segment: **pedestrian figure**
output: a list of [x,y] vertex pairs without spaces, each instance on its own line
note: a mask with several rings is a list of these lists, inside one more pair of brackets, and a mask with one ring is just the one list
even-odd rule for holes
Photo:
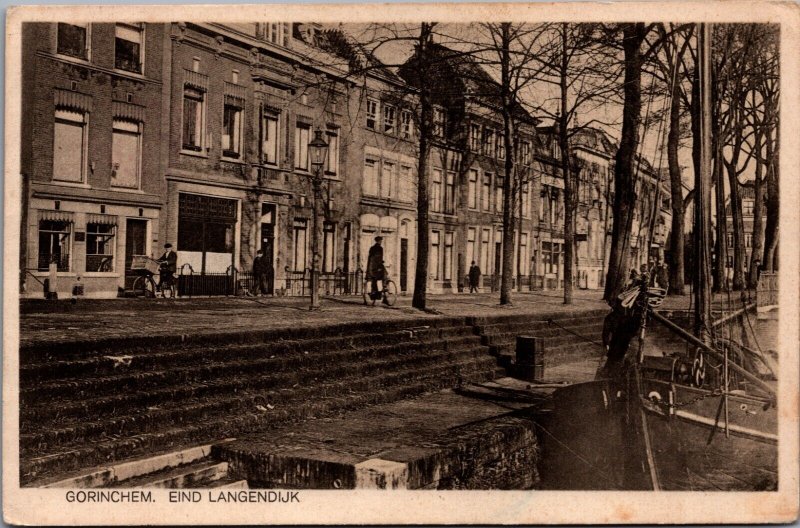
[[472,261],[468,274],[469,281],[470,293],[477,292],[480,279],[481,273],[479,266],[477,266],[475,261]]
[[374,245],[369,250],[366,271],[366,279],[371,281],[371,298],[377,298],[378,292],[377,282],[384,280],[385,271],[383,257],[383,249],[381,245],[383,238],[380,236],[376,236]]
[[253,263],[253,272],[256,283],[256,294],[263,295],[268,295],[268,263],[263,251],[264,250],[259,249]]
[[669,274],[668,267],[666,263],[662,263],[657,270],[657,278],[658,286],[664,290],[668,290],[669,286]]
[[164,284],[170,285],[174,279],[174,275],[177,271],[177,253],[172,250],[172,244],[166,243],[164,246],[165,252],[158,260],[161,264],[159,271],[159,279],[158,288],[161,290]]

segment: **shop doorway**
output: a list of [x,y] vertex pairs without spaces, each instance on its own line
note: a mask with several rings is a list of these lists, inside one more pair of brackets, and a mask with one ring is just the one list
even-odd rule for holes
[[125,257],[124,269],[125,271],[125,289],[130,289],[135,278],[130,271],[133,258],[134,255],[144,255],[148,254],[146,247],[147,245],[147,220],[137,219],[127,219],[126,224]]

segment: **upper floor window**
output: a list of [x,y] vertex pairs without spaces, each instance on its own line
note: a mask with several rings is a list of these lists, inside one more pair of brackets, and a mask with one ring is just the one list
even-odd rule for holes
[[115,30],[115,68],[122,70],[138,73],[143,73],[143,60],[144,28],[143,24],[117,24]]
[[439,137],[444,137],[446,128],[446,115],[443,108],[438,107],[433,108],[433,135]]
[[308,145],[310,141],[311,128],[310,125],[303,123],[297,123],[295,131],[295,145],[294,168],[305,171],[309,170],[309,156]]
[[456,173],[452,171],[448,171],[445,177],[444,202],[444,212],[452,215],[455,211],[455,203],[456,199],[455,190],[455,177]]
[[194,87],[187,86],[184,88],[183,107],[182,148],[186,150],[201,151],[204,144],[205,114],[205,106],[206,96],[205,92]]
[[242,103],[239,99],[226,98],[223,115],[222,148],[224,157],[233,158],[239,158],[241,154],[243,121],[242,116],[243,112]]
[[394,107],[389,105],[384,105],[384,120],[383,129],[384,133],[391,134],[395,134],[396,118],[396,113]]
[[365,159],[363,185],[363,195],[378,196],[379,186],[376,160],[371,159]]
[[752,216],[754,212],[754,201],[752,200],[743,200],[743,215],[746,216]]
[[478,171],[475,169],[470,169],[469,173],[468,186],[468,193],[467,202],[468,208],[472,209],[476,209],[478,204],[477,200],[478,192]]
[[406,202],[412,202],[414,195],[414,184],[415,182],[413,170],[412,166],[402,165],[398,179],[398,194],[399,200]]
[[265,110],[262,112],[261,125],[261,159],[262,163],[273,165],[277,165],[278,161],[279,141],[279,114]]
[[479,152],[481,145],[481,126],[473,122],[470,126],[469,143],[470,141],[470,150],[474,152]]
[[89,59],[90,43],[89,23],[79,24],[58,23],[57,34],[57,53],[87,60]]
[[481,209],[484,211],[491,211],[492,187],[492,174],[488,172],[484,174],[483,181],[483,189],[481,195]]
[[380,195],[385,198],[396,198],[395,169],[395,164],[384,160],[382,169],[380,187]]
[[290,24],[286,23],[266,23],[264,26],[264,38],[268,41],[281,46],[288,47],[289,45],[289,28]]
[[430,208],[431,212],[442,212],[442,173],[441,169],[433,169],[430,193]]
[[327,155],[325,169],[326,174],[334,175],[338,173],[339,155],[339,129],[334,127],[329,127],[326,132],[328,145]]
[[367,128],[375,130],[378,117],[378,101],[371,99],[367,99],[366,106],[366,126]]
[[54,129],[53,162],[53,180],[80,183],[84,182],[86,162],[86,134],[87,114],[69,109],[56,109]]
[[495,198],[495,208],[496,212],[503,212],[503,192],[504,178],[500,176],[496,177]]
[[412,137],[413,133],[413,124],[412,115],[411,111],[405,110],[401,110],[401,134],[404,139],[408,139]]
[[494,156],[496,147],[496,136],[494,130],[490,128],[484,128],[483,133],[483,153],[488,156]]
[[500,159],[505,159],[505,134],[501,132],[497,134],[497,157]]
[[531,160],[531,146],[530,142],[526,141],[522,141],[520,144],[520,160],[519,160],[522,165],[529,165]]
[[112,186],[138,189],[140,178],[141,138],[140,123],[123,120],[114,120],[113,125],[112,152]]

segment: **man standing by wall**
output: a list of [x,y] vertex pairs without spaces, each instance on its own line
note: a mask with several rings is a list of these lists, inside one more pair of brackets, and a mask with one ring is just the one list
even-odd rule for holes
[[266,295],[268,292],[268,286],[267,282],[268,276],[268,263],[263,254],[263,250],[259,249],[253,263],[253,273],[255,280],[255,292],[259,295]]
[[477,265],[475,261],[472,261],[468,274],[469,281],[470,293],[477,292],[480,279],[481,271]]
[[375,244],[369,249],[366,273],[366,279],[371,281],[371,294],[374,299],[378,291],[377,286],[377,280],[384,280],[383,248],[381,244],[383,238],[380,236],[375,236]]

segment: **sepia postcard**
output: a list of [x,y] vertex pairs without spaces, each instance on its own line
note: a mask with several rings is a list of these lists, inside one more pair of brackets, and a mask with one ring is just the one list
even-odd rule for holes
[[691,2],[27,6],[8,9],[6,26],[3,361],[3,514],[6,523],[28,525],[387,524],[481,524],[786,523],[798,520],[799,219],[798,153],[800,10],[795,2]]

